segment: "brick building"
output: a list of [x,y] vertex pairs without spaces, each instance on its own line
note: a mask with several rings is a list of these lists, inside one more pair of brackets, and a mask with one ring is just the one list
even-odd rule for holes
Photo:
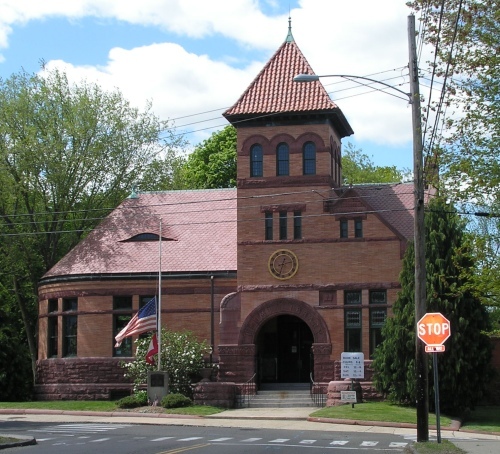
[[[237,129],[237,189],[177,191],[133,194],[112,212],[94,231],[42,277],[39,286],[39,353],[36,391],[39,398],[107,398],[130,388],[118,363],[133,356],[131,338],[124,341],[120,349],[114,349],[114,337],[136,311],[157,292],[161,264],[162,323],[172,330],[190,329],[202,339],[214,340],[214,357],[220,364],[218,381],[244,383],[255,375],[258,384],[309,382],[310,378],[323,383],[340,378],[339,363],[343,351],[363,352],[369,370],[369,358],[380,339],[380,330],[400,287],[398,278],[405,249],[413,234],[413,186],[409,184],[342,186],[341,140],[354,133],[344,115],[319,82],[294,83],[294,75],[313,72],[294,40],[290,29],[286,39],[237,102],[223,114]],[[158,244],[162,237],[161,260]]]

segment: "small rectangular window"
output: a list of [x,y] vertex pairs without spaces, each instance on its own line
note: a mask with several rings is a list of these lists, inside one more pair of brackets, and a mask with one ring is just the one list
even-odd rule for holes
[[360,305],[362,304],[361,293],[362,292],[357,290],[355,291],[345,291],[344,294],[344,304],[347,305],[359,304]]
[[[382,342],[382,329],[385,323],[387,315],[387,309],[384,307],[374,307],[370,309],[370,343],[369,348],[370,356],[371,358],[378,345]],[[369,292],[369,303],[372,305],[383,305],[387,304],[387,294],[386,290],[374,290]]]
[[348,221],[345,219],[341,219],[340,222],[340,238],[347,238],[348,236]]
[[62,352],[64,357],[68,357],[77,356],[77,331],[78,319],[77,315],[73,315],[70,313],[78,311],[78,298],[68,298],[63,300],[63,310],[65,313],[62,320],[63,324],[63,350]]
[[113,337],[111,341],[113,346],[113,357],[132,357],[132,337],[128,337],[124,338],[119,348],[114,348],[115,342],[115,337],[129,322],[132,317],[132,296],[113,296],[113,310],[120,311],[120,313],[113,316]]
[[273,238],[273,213],[269,211],[265,213],[265,240],[272,240]]
[[287,238],[287,211],[283,211],[279,213],[279,239],[282,240],[286,240]]
[[50,315],[51,314],[56,314],[58,311],[58,299],[50,299],[48,302],[48,314],[49,312],[48,323],[48,328],[47,337],[48,341],[47,346],[47,354],[48,358],[52,358],[57,357],[58,353],[58,315]]
[[301,239],[302,237],[302,215],[301,211],[294,211],[294,239]]
[[362,238],[363,236],[363,231],[362,220],[360,219],[355,219],[354,223],[355,229],[355,237],[358,238]]

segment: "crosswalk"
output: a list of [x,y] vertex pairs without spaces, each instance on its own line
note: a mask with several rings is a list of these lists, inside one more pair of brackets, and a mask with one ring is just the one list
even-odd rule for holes
[[[134,439],[153,444],[159,444],[166,441],[181,442],[201,442],[213,444],[268,445],[325,447],[332,448],[354,448],[367,450],[374,449],[391,449],[397,451],[401,451],[408,445],[408,441],[396,442],[384,442],[373,440],[329,439],[331,440],[306,438],[302,439],[254,437],[248,438],[226,437],[214,437],[193,435],[188,437],[163,436],[159,437],[130,437]],[[92,443],[96,444],[105,442],[112,439],[105,433],[129,427],[127,424],[86,424],[62,424],[44,427],[33,431],[37,441],[43,443],[51,443],[55,446],[60,445],[68,445],[71,436],[74,444]],[[37,434],[41,435],[40,439]]]

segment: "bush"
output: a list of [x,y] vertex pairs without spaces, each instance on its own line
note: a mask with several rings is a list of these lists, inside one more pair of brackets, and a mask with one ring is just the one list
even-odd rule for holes
[[147,405],[147,395],[144,391],[139,393],[125,397],[117,401],[117,406],[120,408],[135,408]]
[[174,408],[187,407],[192,405],[192,400],[189,398],[179,393],[172,393],[167,395],[163,398],[161,402],[161,406],[165,408]]

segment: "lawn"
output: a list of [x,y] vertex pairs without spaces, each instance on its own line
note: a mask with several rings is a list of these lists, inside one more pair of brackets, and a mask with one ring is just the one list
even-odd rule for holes
[[[397,405],[386,402],[366,402],[353,405],[353,409],[351,405],[345,405],[334,407],[326,407],[311,414],[310,417],[316,417],[340,419],[350,419],[364,421],[376,421],[402,423],[416,424],[417,421],[415,408]],[[442,414],[440,418],[441,427],[449,426],[451,423],[451,418]],[[429,425],[436,425],[436,419],[434,414],[429,414]]]

